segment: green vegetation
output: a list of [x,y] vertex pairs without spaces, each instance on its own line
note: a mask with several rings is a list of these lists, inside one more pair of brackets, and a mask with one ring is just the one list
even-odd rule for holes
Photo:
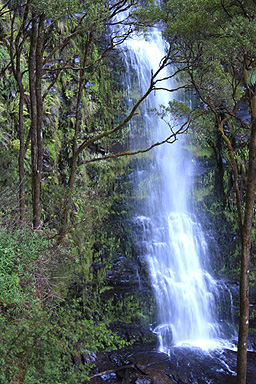
[[[254,138],[256,129],[255,40],[255,1],[181,0],[164,1],[159,7],[149,0],[133,11],[134,1],[109,2],[104,0],[70,1],[28,0],[23,2],[13,1],[0,1],[0,294],[0,319],[2,332],[0,338],[0,381],[4,383],[85,383],[95,353],[100,349],[109,350],[126,344],[109,329],[118,318],[123,322],[144,323],[150,320],[145,298],[132,294],[117,300],[111,297],[112,286],[108,279],[114,260],[124,257],[131,260],[135,254],[132,232],[124,223],[131,213],[129,203],[133,198],[130,194],[128,174],[132,165],[127,157],[127,124],[134,116],[139,121],[139,107],[149,93],[161,84],[153,73],[149,88],[140,99],[135,88],[131,97],[133,105],[128,108],[124,100],[120,77],[123,67],[118,51],[121,41],[137,28],[144,29],[161,18],[165,26],[164,34],[170,45],[169,50],[159,69],[172,64],[171,78],[178,79],[177,89],[185,91],[181,98],[188,100],[193,95],[191,108],[181,101],[172,101],[168,107],[154,112],[167,121],[168,112],[172,114],[171,140],[190,129],[190,140],[186,149],[208,168],[197,178],[192,198],[199,213],[205,211],[213,230],[223,227],[221,235],[225,256],[216,269],[234,276],[241,272],[242,294],[247,292],[250,253],[255,254],[254,202],[256,173],[255,168]],[[127,31],[121,24],[109,35],[109,26],[123,9],[130,11]],[[244,324],[248,319],[248,300],[244,295],[241,311]],[[240,338],[243,352],[249,330],[242,329]],[[142,199],[151,180],[145,180],[137,198]],[[255,272],[251,276],[250,285],[255,286]],[[138,123],[138,134],[143,135],[143,128]]]
[[99,348],[105,350],[120,347],[125,344],[108,329],[104,321],[96,321],[94,314],[95,309],[89,300],[82,302],[82,298],[65,299],[59,295],[67,288],[67,282],[73,278],[69,271],[72,267],[72,255],[66,254],[64,249],[54,247],[51,242],[44,237],[48,233],[40,234],[23,229],[7,233],[2,231],[0,237],[0,260],[1,314],[0,318],[1,326],[0,346],[1,356],[0,378],[2,383],[13,382],[36,383],[41,382],[58,383],[74,383],[86,379],[90,363],[86,366],[76,364],[82,354],[89,357],[93,360],[93,355]]
[[[124,319],[140,323],[144,317],[141,298],[132,296],[114,300],[110,293],[114,284],[107,279],[114,260],[124,256],[131,260],[134,255],[132,231],[123,224],[129,217],[129,161],[127,157],[118,158],[118,152],[126,150],[127,124],[142,101],[136,98],[134,110],[126,110],[119,74],[123,69],[118,52],[119,40],[127,37],[122,25],[110,36],[107,28],[115,16],[125,8],[130,9],[134,2],[80,1],[6,1],[0,1],[0,268],[0,383],[62,383],[86,383],[97,351],[120,348],[128,344],[111,330],[119,315]],[[130,32],[139,26],[130,17]],[[110,155],[115,158],[110,162],[105,159]]]

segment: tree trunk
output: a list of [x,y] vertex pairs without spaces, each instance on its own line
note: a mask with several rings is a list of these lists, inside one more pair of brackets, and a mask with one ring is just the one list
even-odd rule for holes
[[246,384],[247,358],[247,345],[249,322],[249,262],[250,254],[249,245],[246,245],[245,239],[243,239],[242,242],[241,262],[240,281],[240,307],[239,330],[238,346],[237,361],[237,384]]
[[22,81],[22,77],[20,65],[21,57],[20,49],[16,43],[16,68],[13,67],[13,71],[18,85],[20,95],[19,102],[19,120],[18,124],[19,128],[19,138],[20,142],[19,157],[19,210],[20,222],[23,226],[25,222],[25,172],[24,168],[25,148],[25,143],[24,120],[24,110],[25,94],[24,87]]
[[21,54],[24,44],[24,40],[21,39],[22,35],[24,32],[24,28],[28,13],[28,9],[26,6],[25,10],[22,24],[15,39],[14,40],[15,21],[16,17],[16,13],[14,11],[11,23],[11,36],[9,50],[10,48],[10,54],[12,69],[15,79],[17,83],[20,96],[19,99],[19,111],[18,128],[20,144],[19,155],[19,161],[18,165],[19,171],[19,216],[21,225],[24,225],[25,221],[25,172],[24,168],[25,148],[24,116],[24,110],[25,94],[24,87],[22,82],[21,63]]
[[247,343],[249,324],[249,276],[250,258],[251,236],[252,222],[256,188],[256,99],[254,95],[251,101],[252,116],[250,141],[249,146],[249,157],[247,179],[247,183],[245,199],[245,210],[241,236],[242,240],[241,265],[240,278],[240,310],[239,333],[238,345],[237,364],[237,384],[246,384],[247,354]]
[[43,40],[44,38],[43,33],[44,15],[41,15],[39,21],[37,41],[36,52],[36,77],[35,81],[36,91],[35,90],[36,96],[36,125],[37,147],[37,167],[35,177],[35,191],[33,204],[35,221],[34,224],[34,228],[37,229],[41,226],[41,206],[40,202],[41,186],[43,163],[43,110],[42,87],[42,77],[43,55]]
[[43,161],[43,134],[42,130],[43,120],[43,106],[42,91],[41,87],[42,83],[43,48],[44,38],[43,33],[44,15],[41,15],[39,19],[39,25],[37,18],[33,14],[31,37],[30,42],[29,65],[29,80],[30,92],[31,114],[31,151],[32,173],[32,194],[33,216],[33,228],[38,229],[41,224],[41,212],[40,199],[41,185]]
[[24,125],[23,111],[24,107],[24,88],[22,83],[20,74],[18,75],[19,81],[18,80],[20,94],[19,107],[19,137],[20,141],[19,160],[19,207],[20,221],[21,225],[24,225],[25,221],[25,172],[24,168],[25,148]]
[[32,177],[32,194],[33,216],[33,227],[38,228],[40,224],[40,217],[38,207],[38,201],[36,201],[37,196],[36,189],[36,185],[37,177],[36,179],[37,171],[37,111],[36,94],[35,71],[36,61],[35,54],[36,50],[37,28],[37,23],[35,15],[33,15],[32,24],[31,36],[30,41],[29,64],[29,83],[31,111],[31,155]]

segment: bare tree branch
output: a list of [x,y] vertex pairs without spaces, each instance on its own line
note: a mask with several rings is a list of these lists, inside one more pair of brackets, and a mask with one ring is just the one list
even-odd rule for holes
[[188,119],[175,133],[171,128],[172,132],[173,133],[164,140],[153,144],[147,148],[145,149],[141,149],[134,151],[126,151],[116,154],[112,154],[100,157],[78,162],[78,166],[91,163],[93,162],[111,159],[126,156],[131,156],[139,154],[148,152],[155,147],[159,146],[166,143],[170,144],[174,143],[177,139],[177,135],[185,133],[187,131],[192,120]]
[[168,59],[170,52],[166,55],[166,56],[158,70],[152,75],[149,87],[142,97],[137,101],[133,107],[130,112],[123,121],[114,128],[110,130],[101,133],[93,137],[86,140],[78,147],[77,152],[77,156],[86,148],[88,147],[95,142],[116,132],[122,129],[132,118],[140,105],[155,88],[156,79],[158,75],[165,66],[166,62]]

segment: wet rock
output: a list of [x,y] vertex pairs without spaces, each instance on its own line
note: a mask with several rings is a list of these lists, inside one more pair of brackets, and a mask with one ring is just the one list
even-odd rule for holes
[[173,384],[178,382],[174,381],[173,380],[173,379],[165,373],[153,368],[149,368],[147,369],[146,370],[147,375],[148,374],[151,379],[153,384]]
[[152,384],[152,383],[151,379],[145,378],[137,378],[135,382],[135,384]]
[[[111,371],[91,380],[91,384],[100,384],[104,383],[113,384],[235,384],[236,378],[236,352],[229,350],[216,350],[208,353],[196,348],[172,348],[169,355],[145,348],[145,349],[130,351],[117,351],[113,353],[104,354],[105,361],[101,360],[100,365],[96,363],[98,372],[107,368]],[[247,384],[256,384],[256,352],[248,352],[248,367]]]
[[138,274],[138,265],[137,260],[128,259],[127,257],[119,255],[112,261],[112,265],[111,270],[108,271],[107,278],[108,282],[111,283],[115,286],[119,286],[128,288],[130,290],[135,290],[139,288],[140,281],[140,277]]
[[91,352],[92,353],[84,352],[83,353],[81,356],[81,359],[84,365],[85,364],[93,364],[95,362],[96,358],[96,357],[95,353]]

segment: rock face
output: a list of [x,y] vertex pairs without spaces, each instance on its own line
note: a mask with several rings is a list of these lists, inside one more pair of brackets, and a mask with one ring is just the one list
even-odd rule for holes
[[108,285],[112,288],[104,292],[101,296],[102,299],[107,301],[112,299],[113,311],[115,315],[115,319],[110,328],[119,336],[128,342],[133,342],[136,346],[143,345],[156,344],[157,337],[150,331],[150,324],[154,323],[155,311],[155,301],[153,292],[148,274],[147,265],[146,261],[141,257],[137,257],[137,255],[133,255],[129,258],[120,255],[112,261],[112,267],[107,276]]
[[[236,353],[228,350],[224,351],[215,351],[211,353],[202,352],[200,349],[174,348],[170,352],[170,356],[150,349],[142,349],[135,351],[125,351],[114,352],[107,354],[102,354],[98,357],[97,368],[91,376],[91,384],[100,384],[104,383],[111,384],[209,384],[235,384]],[[248,352],[248,377],[247,384],[256,384],[256,354]]]

